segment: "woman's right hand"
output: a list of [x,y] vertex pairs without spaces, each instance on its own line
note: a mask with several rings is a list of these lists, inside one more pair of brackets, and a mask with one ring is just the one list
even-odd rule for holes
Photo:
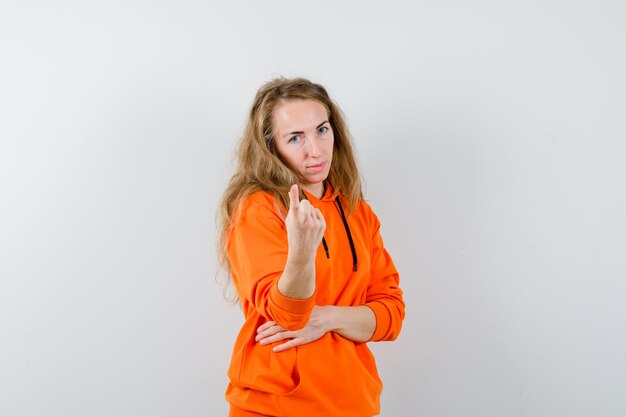
[[294,184],[289,191],[290,205],[286,221],[289,249],[289,257],[296,261],[305,263],[314,262],[317,249],[323,237],[326,225],[322,214],[320,210],[312,206],[308,200],[304,199],[300,201],[298,185]]

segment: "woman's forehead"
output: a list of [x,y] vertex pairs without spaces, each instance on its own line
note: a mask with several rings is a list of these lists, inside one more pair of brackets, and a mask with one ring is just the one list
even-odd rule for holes
[[291,100],[280,102],[274,107],[273,114],[274,123],[276,128],[282,130],[300,130],[314,128],[324,121],[328,119],[328,115],[325,107],[318,101],[307,99],[302,100]]

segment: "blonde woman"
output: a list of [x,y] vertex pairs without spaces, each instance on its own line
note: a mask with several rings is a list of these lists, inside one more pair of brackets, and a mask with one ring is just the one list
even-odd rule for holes
[[231,416],[318,416],[369,417],[379,413],[382,383],[378,375],[374,358],[366,343],[397,339],[405,313],[398,273],[380,235],[378,218],[363,198],[360,178],[349,133],[341,112],[322,86],[301,78],[292,79],[278,78],[262,86],[256,94],[237,153],[237,168],[222,198],[219,214],[220,234],[219,249],[239,299],[245,320],[235,343],[228,374],[230,381],[226,393]]

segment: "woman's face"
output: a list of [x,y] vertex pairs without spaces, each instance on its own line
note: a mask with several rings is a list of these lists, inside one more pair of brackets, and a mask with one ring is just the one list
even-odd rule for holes
[[321,197],[323,193],[323,182],[328,176],[332,159],[334,137],[325,107],[319,102],[309,99],[302,100],[292,100],[276,104],[273,111],[273,126],[275,137],[276,150],[283,160],[302,180],[304,188],[317,197]]

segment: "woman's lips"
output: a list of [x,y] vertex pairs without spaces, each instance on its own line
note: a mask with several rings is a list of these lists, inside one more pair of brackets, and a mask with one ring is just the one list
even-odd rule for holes
[[309,166],[308,165],[307,170],[311,171],[315,173],[322,171],[325,168],[326,162],[323,162],[318,164]]

